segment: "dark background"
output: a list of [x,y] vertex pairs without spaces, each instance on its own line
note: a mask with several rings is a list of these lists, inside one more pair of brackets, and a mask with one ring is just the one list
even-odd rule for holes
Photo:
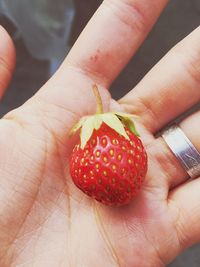
[[[200,25],[200,0],[174,0],[169,2],[168,6],[162,15],[148,38],[138,52],[118,78],[114,83],[111,89],[114,98],[119,98],[122,96],[138,83],[141,79],[151,68],[167,51],[199,25]],[[0,106],[0,116],[21,104],[38,90],[43,83],[47,80],[49,76],[48,62],[36,60],[32,58],[26,49],[21,39],[17,39],[15,43],[17,50],[17,68],[12,82]],[[70,44],[72,45],[87,22],[102,1],[98,0],[76,0],[76,16],[73,25],[70,40]],[[200,245],[196,245],[188,250],[176,259],[173,263],[168,266],[172,267],[200,267]],[[0,16],[0,22],[9,32],[13,36],[16,31],[14,25],[4,17]]]

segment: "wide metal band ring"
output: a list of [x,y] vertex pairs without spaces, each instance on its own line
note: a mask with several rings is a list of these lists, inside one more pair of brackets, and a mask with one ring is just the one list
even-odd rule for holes
[[180,162],[190,177],[190,178],[194,179],[200,176],[200,154],[198,151],[191,142],[178,125],[174,124],[169,128],[165,130],[162,134],[162,136],[165,141],[171,150]]

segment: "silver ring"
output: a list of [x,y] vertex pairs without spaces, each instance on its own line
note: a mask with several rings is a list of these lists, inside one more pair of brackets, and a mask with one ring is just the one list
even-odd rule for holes
[[194,179],[200,176],[200,154],[178,125],[174,124],[169,128],[162,133],[162,136],[165,141],[171,150],[180,162],[190,177],[190,178]]

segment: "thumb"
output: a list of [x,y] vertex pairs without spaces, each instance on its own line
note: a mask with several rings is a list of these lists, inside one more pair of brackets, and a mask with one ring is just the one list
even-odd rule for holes
[[0,97],[1,99],[11,79],[13,70],[14,70],[15,64],[15,59],[16,55],[15,54],[15,50],[14,45],[10,37],[6,31],[1,25],[0,28]]

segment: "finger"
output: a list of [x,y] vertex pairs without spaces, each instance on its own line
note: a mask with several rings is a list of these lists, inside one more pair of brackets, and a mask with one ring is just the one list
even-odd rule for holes
[[53,115],[55,121],[60,121],[61,126],[57,126],[56,129],[62,129],[63,135],[63,125],[65,125],[65,132],[69,129],[78,117],[95,111],[95,103],[91,88],[93,83],[98,84],[103,101],[105,110],[109,110],[110,98],[107,91],[105,90],[130,58],[147,34],[161,12],[168,0],[154,0],[150,2],[147,0],[142,1],[138,0],[121,0],[117,1],[111,0],[106,0],[100,7],[83,32],[61,67],[45,86],[37,94],[34,99],[38,98],[41,103],[42,109],[44,109],[44,105],[48,105]]
[[128,94],[122,99],[120,101],[129,112],[137,114],[141,116],[141,120],[146,127],[152,132],[154,133],[162,128],[166,124],[187,110],[200,101],[200,41],[200,26],[196,30],[171,50],[150,72],[138,85],[135,89]]
[[[163,182],[167,185],[166,187],[170,189],[174,188],[184,182],[188,181],[189,177],[189,176],[185,170],[182,165],[172,152],[164,140],[161,137],[155,140],[155,142],[154,147],[153,145],[150,152],[149,150],[149,153],[153,151],[155,160],[157,160],[157,164],[162,167],[162,172],[166,174],[166,175]],[[200,151],[200,138],[199,140],[200,132],[200,128],[195,126],[200,125],[200,112],[199,110],[182,121],[179,126],[180,126],[184,133],[189,139],[196,148]]]
[[64,69],[71,66],[85,73],[93,79],[97,83],[99,83],[105,87],[108,87],[122,69],[127,63],[145,38],[168,1],[166,0],[142,0],[105,0],[99,8],[81,35],[69,54],[63,66]]
[[200,178],[188,183],[183,184],[182,186],[178,187],[170,193],[168,201],[170,210],[171,210],[174,217],[175,227],[176,225],[177,234],[180,244],[180,252],[187,248],[197,243],[200,239],[200,229],[199,225],[200,219],[200,211],[199,207],[200,199]]
[[0,98],[1,98],[7,87],[11,79],[13,70],[15,65],[15,49],[12,41],[10,37],[3,27],[1,25],[0,27]]

